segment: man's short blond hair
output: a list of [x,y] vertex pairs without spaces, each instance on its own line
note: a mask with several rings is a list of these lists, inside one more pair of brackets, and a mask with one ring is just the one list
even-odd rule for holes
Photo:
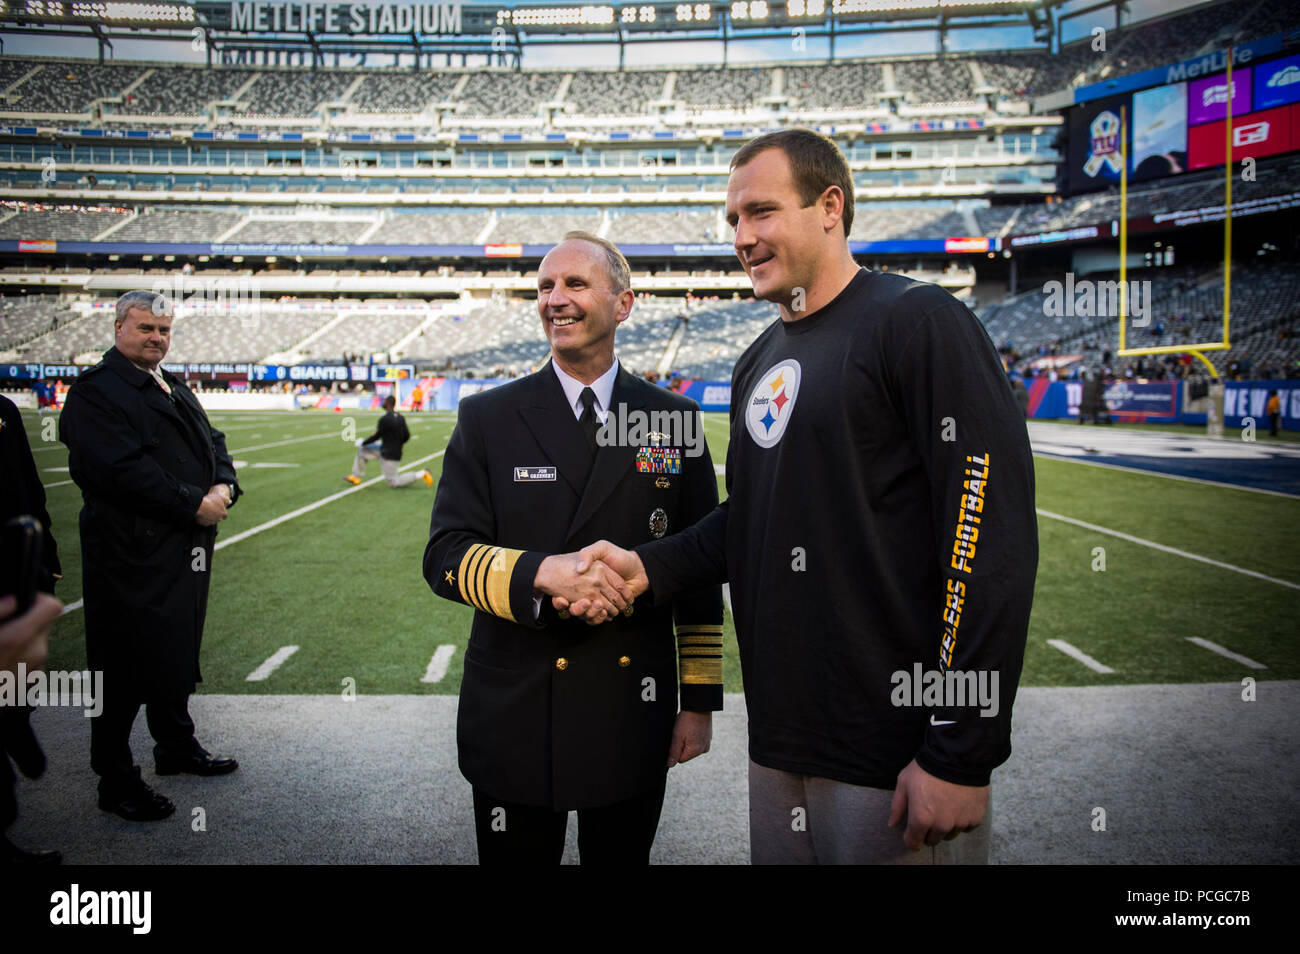
[[601,247],[605,253],[605,267],[613,289],[617,294],[631,288],[630,267],[625,257],[614,243],[587,231],[575,230],[566,233],[563,237],[563,241],[576,240],[588,242]]

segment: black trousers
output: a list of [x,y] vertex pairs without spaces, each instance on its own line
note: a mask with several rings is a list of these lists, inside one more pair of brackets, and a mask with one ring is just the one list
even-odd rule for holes
[[[520,805],[495,799],[476,787],[474,791],[474,809],[479,862],[483,865],[558,865],[562,858],[569,812],[541,806]],[[659,821],[666,784],[666,769],[658,783],[644,793],[611,805],[577,810],[579,859],[583,865],[638,866],[647,864]]]
[[188,712],[189,694],[173,697],[142,700],[129,694],[120,697],[105,689],[102,713],[91,719],[91,767],[101,778],[101,784],[110,786],[122,778],[133,774],[134,762],[130,747],[131,729],[141,706],[145,707],[148,726],[155,743],[153,755],[183,757],[202,751],[194,735],[194,724]]

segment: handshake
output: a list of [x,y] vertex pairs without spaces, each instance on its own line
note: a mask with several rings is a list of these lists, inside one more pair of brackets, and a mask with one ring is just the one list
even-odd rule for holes
[[583,618],[589,625],[596,625],[612,619],[619,614],[632,615],[634,599],[650,588],[641,559],[635,553],[603,540],[588,546],[577,553],[548,556],[539,566],[534,582],[534,593],[551,596],[554,608],[562,615]]

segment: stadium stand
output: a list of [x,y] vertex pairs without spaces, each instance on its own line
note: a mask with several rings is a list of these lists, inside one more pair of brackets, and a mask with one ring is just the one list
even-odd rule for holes
[[134,115],[202,116],[210,103],[229,98],[254,75],[252,71],[239,69],[214,69],[167,67],[153,70],[138,87],[124,96],[119,112]]
[[775,306],[766,302],[706,300],[698,303],[689,313],[686,334],[674,360],[674,369],[687,377],[702,379],[729,379],[737,357],[778,314]]
[[122,242],[177,242],[212,241],[223,235],[236,225],[244,215],[240,212],[203,209],[177,209],[162,208],[146,210],[111,236],[112,240]]
[[512,72],[489,70],[470,74],[458,102],[457,116],[502,118],[507,117],[526,117],[536,115],[540,103],[552,101],[564,76],[562,72]]
[[43,206],[23,204],[4,203],[0,205],[1,214],[16,213],[0,220],[0,239],[90,241],[117,222],[130,215],[128,210],[77,206]]
[[[1220,372],[1244,360],[1273,371],[1278,378],[1300,358],[1300,262],[1263,262],[1233,266],[1232,349],[1205,353]],[[1087,364],[1102,365],[1105,351],[1117,347],[1118,325],[1115,315],[1091,317],[1049,316],[1045,314],[1046,291],[1040,285],[990,309],[981,318],[994,344],[1017,352],[1019,367],[1047,355],[1081,354]],[[1154,347],[1217,341],[1222,335],[1223,270],[1219,269],[1199,274],[1193,269],[1144,269],[1129,272],[1129,281],[1151,281],[1150,321],[1145,327],[1129,326],[1130,347]],[[1118,359],[1113,356],[1108,368],[1119,371],[1144,369],[1153,375],[1197,373],[1202,366],[1189,364],[1177,355]],[[1115,282],[1119,276],[1113,271],[1080,276],[1094,282]]]
[[438,317],[407,347],[407,357],[424,358],[472,377],[489,377],[501,373],[523,373],[544,360],[549,349],[540,325],[536,303],[499,298],[486,303],[466,314],[451,314]]
[[757,105],[760,99],[771,94],[771,70],[755,67],[745,69],[725,68],[707,68],[678,71],[674,93],[675,98],[683,101],[690,109],[744,109]]
[[484,229],[490,219],[490,213],[481,210],[431,209],[427,211],[394,211],[385,214],[384,221],[370,239],[372,243],[395,244],[471,244]]
[[356,73],[322,70],[313,71],[291,70],[274,70],[262,73],[243,96],[248,108],[240,114],[251,117],[306,117],[312,115],[322,102],[340,100],[350,85],[359,78]]
[[594,207],[586,208],[578,207],[564,213],[522,209],[508,209],[501,212],[487,240],[491,242],[516,242],[526,244],[556,244],[567,231],[580,230],[597,232],[602,222],[602,210]]
[[146,68],[141,65],[99,65],[80,62],[46,63],[40,71],[10,91],[7,107],[33,113],[85,113],[95,100],[114,96],[143,74]]
[[973,79],[968,62],[960,59],[947,60],[906,61],[894,63],[894,71],[897,82],[909,101],[921,104],[967,102],[973,100]]
[[854,241],[876,241],[886,239],[928,238],[965,235],[968,231],[964,218],[947,203],[921,203],[917,204],[857,202],[850,239]]
[[724,232],[719,234],[717,209],[641,210],[617,211],[611,218],[610,230],[606,237],[619,244],[636,243],[685,243],[730,241],[730,236]]
[[407,309],[385,312],[382,302],[368,301],[365,308],[358,308],[356,314],[347,315],[321,335],[295,349],[307,360],[338,360],[346,353],[362,354],[387,353],[394,345],[420,325],[428,316],[424,310]]
[[631,71],[625,72],[582,71],[573,73],[566,100],[578,113],[590,116],[631,116],[643,113],[647,104],[661,98],[668,73],[663,71]]
[[352,96],[353,109],[362,113],[387,113],[420,112],[431,103],[448,99],[459,78],[459,74],[437,73],[386,72],[367,74]]
[[0,296],[0,351],[16,348],[71,321],[76,320],[77,316],[58,295],[20,295],[16,296]]
[[249,218],[234,232],[228,236],[227,241],[242,243],[327,244],[350,245],[367,229],[373,224],[373,220],[363,221],[352,219],[324,218],[308,218],[289,215],[272,218]]
[[879,105],[877,93],[884,91],[884,78],[880,65],[873,63],[851,63],[822,66],[793,66],[785,69],[785,95],[789,97],[795,107],[803,109],[838,109],[867,108]]

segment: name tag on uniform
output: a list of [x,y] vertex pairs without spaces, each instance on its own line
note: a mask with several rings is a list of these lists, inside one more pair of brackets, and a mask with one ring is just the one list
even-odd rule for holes
[[549,481],[556,481],[556,468],[552,466],[515,466],[514,471],[514,482]]

